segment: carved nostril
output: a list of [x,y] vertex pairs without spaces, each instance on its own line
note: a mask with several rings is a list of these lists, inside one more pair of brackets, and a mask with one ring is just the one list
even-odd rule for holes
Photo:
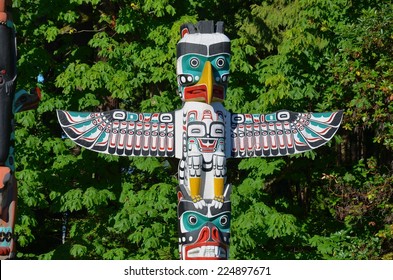
[[207,227],[203,227],[200,233],[199,239],[198,242],[202,242],[210,240],[209,239],[210,234],[209,233],[209,228]]
[[212,239],[215,241],[220,241],[220,239],[219,230],[215,227],[213,227],[212,230]]

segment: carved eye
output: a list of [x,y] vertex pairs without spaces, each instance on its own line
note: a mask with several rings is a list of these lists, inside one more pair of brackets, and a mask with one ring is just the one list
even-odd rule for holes
[[194,68],[197,68],[199,66],[200,62],[198,58],[194,57],[195,58],[191,58],[190,62],[190,66]]
[[225,65],[225,59],[223,58],[218,58],[216,61],[216,66],[220,68],[223,68]]
[[196,225],[198,221],[197,217],[193,215],[190,215],[188,218],[188,223],[191,225]]
[[277,118],[279,121],[283,121],[291,119],[290,118],[290,113],[287,111],[282,111],[277,113]]
[[188,130],[188,136],[191,137],[201,137],[205,136],[205,128],[203,124],[192,124],[194,125],[189,125]]
[[228,217],[225,215],[220,218],[220,223],[222,226],[226,226],[228,222]]
[[224,133],[224,125],[221,123],[212,123],[210,129],[210,134],[211,136],[216,138],[220,138],[225,136]]

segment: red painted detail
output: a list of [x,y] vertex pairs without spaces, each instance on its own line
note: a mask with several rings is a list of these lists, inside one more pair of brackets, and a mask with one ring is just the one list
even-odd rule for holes
[[[227,259],[228,250],[227,249],[227,245],[225,244],[221,241],[218,229],[215,226],[210,229],[206,226],[201,229],[197,240],[194,244],[188,245],[183,245],[185,249],[185,254],[184,259],[193,260],[212,260]],[[198,248],[204,246],[209,246],[220,247],[220,251],[221,250],[225,251],[226,255],[225,257],[221,257],[221,259],[219,256],[215,257],[190,257],[188,252],[193,249]]]
[[[7,182],[11,175],[11,171],[10,168],[5,166],[1,166],[0,169],[0,189],[4,188],[4,180],[5,182],[6,180]],[[9,178],[7,179],[5,180],[5,178]]]
[[204,110],[203,113],[202,120],[206,120],[208,119],[212,120],[212,112],[209,110]]
[[179,191],[177,194],[178,200],[179,202],[182,198],[183,200],[183,196],[182,192]]
[[[199,84],[191,86],[185,88],[184,91],[184,97],[185,101],[196,101],[207,102],[207,86],[203,84]],[[222,102],[224,99],[224,89],[222,86],[214,85],[213,88],[213,94],[212,101],[217,102]]]
[[189,34],[189,32],[188,28],[183,28],[181,32],[181,36],[182,38],[187,34]]
[[223,102],[224,100],[224,87],[215,85],[213,87],[213,96],[212,101],[215,102],[213,101],[219,102]]
[[205,85],[193,85],[195,86],[186,87],[184,91],[184,97],[185,101],[200,101],[207,102],[207,86]]
[[36,87],[35,90],[40,101],[42,99],[42,95],[41,91],[39,87]]
[[10,248],[8,247],[0,247],[0,255],[4,256],[5,255],[9,255],[10,251]]
[[198,138],[199,145],[202,151],[202,152],[209,153],[214,152],[214,148],[215,148],[217,144],[217,140],[216,139],[204,138]]

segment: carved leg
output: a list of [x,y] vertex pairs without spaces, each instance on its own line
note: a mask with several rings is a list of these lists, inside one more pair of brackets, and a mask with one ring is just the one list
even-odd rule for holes
[[224,200],[224,189],[226,174],[226,160],[225,156],[215,155],[213,157],[214,180],[214,197],[213,204],[215,208],[221,208],[223,204]]
[[189,156],[187,159],[188,170],[189,176],[189,182],[190,192],[192,200],[196,205],[197,208],[201,208],[206,205],[202,198],[201,193],[201,180],[202,166],[202,162],[203,160],[201,155],[197,155],[199,156]]

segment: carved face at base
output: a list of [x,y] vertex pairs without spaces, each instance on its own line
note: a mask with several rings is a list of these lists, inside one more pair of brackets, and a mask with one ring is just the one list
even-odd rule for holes
[[229,248],[231,209],[231,205],[230,201],[225,201],[221,209],[214,208],[210,200],[206,200],[206,205],[201,209],[197,209],[192,201],[183,196],[179,191],[178,217],[179,233],[179,243],[181,259],[190,260],[211,260],[228,259],[229,255]]

